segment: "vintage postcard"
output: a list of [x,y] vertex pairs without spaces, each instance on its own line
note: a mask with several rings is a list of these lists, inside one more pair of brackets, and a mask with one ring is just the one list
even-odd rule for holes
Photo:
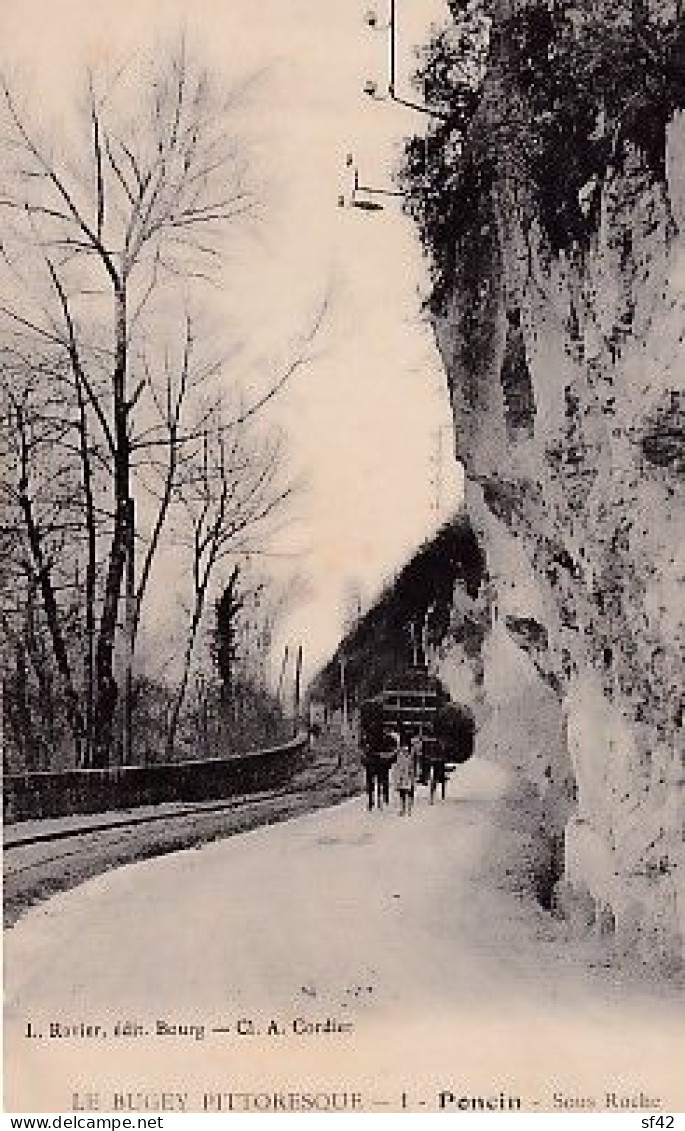
[[0,585],[4,841],[4,1111],[13,1113],[622,1112],[657,1121],[685,1109],[685,747],[683,743],[683,473],[685,466],[685,22],[677,0],[199,0],[23,0],[0,11]]

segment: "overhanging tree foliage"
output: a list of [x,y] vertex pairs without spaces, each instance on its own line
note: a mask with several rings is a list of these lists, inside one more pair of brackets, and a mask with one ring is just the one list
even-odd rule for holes
[[[648,7],[643,0],[552,0],[536,0],[505,16],[486,0],[479,5],[452,4],[453,25],[435,35],[423,51],[419,76],[431,103],[449,115],[422,136],[409,139],[399,179],[431,264],[433,282],[432,307],[441,311],[452,289],[469,283],[459,275],[460,262],[473,262],[472,245],[492,222],[492,186],[505,174],[512,192],[518,186],[531,193],[539,230],[551,254],[574,247],[582,249],[597,228],[601,186],[623,167],[630,152],[639,152],[647,174],[663,181],[666,129],[675,112],[685,107],[685,26],[679,4]],[[521,202],[519,219],[525,227],[530,221]]]

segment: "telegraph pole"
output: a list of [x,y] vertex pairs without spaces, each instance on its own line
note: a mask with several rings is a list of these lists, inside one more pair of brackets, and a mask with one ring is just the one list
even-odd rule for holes
[[283,686],[289,654],[289,646],[286,644],[284,648],[284,652],[279,677],[277,687],[277,699],[282,709],[284,705],[282,698]]
[[303,645],[300,643],[297,650],[295,672],[294,705],[294,734],[297,734],[299,723],[301,688],[301,678],[303,654]]
[[348,704],[346,678],[346,657],[341,653],[339,657],[340,674],[342,705],[342,726],[343,734],[347,736],[348,730]]

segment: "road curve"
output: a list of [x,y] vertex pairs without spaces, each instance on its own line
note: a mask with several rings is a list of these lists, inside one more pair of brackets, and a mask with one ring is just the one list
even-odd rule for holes
[[[366,812],[360,799],[270,828],[108,873],[29,912],[6,936],[6,1043],[9,1110],[67,1110],[73,1092],[95,1090],[105,1111],[116,1096],[143,1096],[121,1102],[155,1104],[163,1094],[182,1096],[189,1110],[201,1110],[208,1097],[266,1088],[341,1088],[361,1093],[365,1110],[399,1110],[402,1090],[431,1111],[440,1093],[510,1097],[526,1110],[552,1111],[559,1096],[595,1100],[652,1092],[674,1111],[685,1099],[673,1062],[685,1049],[685,1024],[673,990],[640,987],[602,967],[593,943],[577,945],[535,903],[528,880],[535,843],[505,771],[475,758],[454,777],[448,802],[431,807],[422,793],[412,818]],[[78,1027],[101,1027],[93,1036]]]

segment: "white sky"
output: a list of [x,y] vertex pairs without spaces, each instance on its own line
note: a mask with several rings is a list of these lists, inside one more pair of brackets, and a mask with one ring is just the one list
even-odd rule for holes
[[[296,566],[311,577],[311,595],[292,612],[283,632],[293,645],[303,641],[307,674],[338,642],[345,591],[356,581],[369,597],[434,526],[436,428],[443,427],[443,507],[459,499],[459,478],[452,459],[446,386],[428,326],[421,319],[419,289],[425,286],[425,271],[414,229],[393,200],[382,213],[337,208],[337,195],[350,184],[344,154],[354,151],[363,182],[391,188],[391,172],[403,134],[423,126],[421,117],[389,103],[375,103],[361,93],[365,78],[386,82],[386,38],[366,26],[363,15],[372,5],[356,0],[217,0],[53,0],[26,0],[0,6],[2,56],[22,64],[22,80],[51,112],[79,77],[75,65],[83,56],[93,63],[114,61],[172,34],[182,21],[226,78],[264,69],[260,80],[252,87],[243,120],[251,143],[263,201],[260,224],[237,246],[224,299],[227,311],[250,338],[246,372],[265,374],[268,364],[285,360],[299,333],[306,331],[325,291],[331,290],[331,309],[316,361],[271,411],[288,428],[291,450],[309,486],[296,505],[297,522],[282,538],[283,545],[308,552]],[[442,0],[397,0],[402,38],[400,81],[406,91],[411,62],[408,45],[421,39],[430,19],[443,15]]]

